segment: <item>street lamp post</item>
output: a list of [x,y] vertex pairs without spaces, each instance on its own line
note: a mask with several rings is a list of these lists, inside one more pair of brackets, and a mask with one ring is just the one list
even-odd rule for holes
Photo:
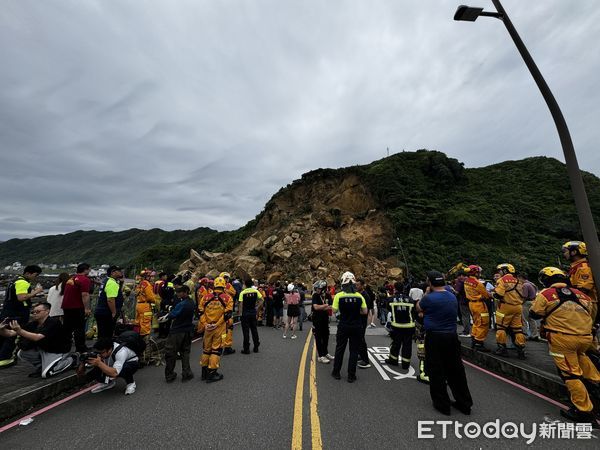
[[587,246],[590,264],[592,269],[597,290],[600,293],[600,244],[597,233],[572,141],[565,119],[554,96],[526,47],[517,32],[505,10],[499,0],[492,0],[497,12],[486,12],[481,8],[462,5],[458,7],[453,20],[464,21],[474,21],[480,16],[485,16],[497,18],[503,22],[542,94],[552,115],[559,135],[565,159],[567,170],[584,240]]

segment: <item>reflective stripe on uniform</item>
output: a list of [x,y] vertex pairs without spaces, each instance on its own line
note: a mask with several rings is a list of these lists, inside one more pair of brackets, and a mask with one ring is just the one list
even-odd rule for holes
[[398,356],[395,356],[390,354],[389,357],[391,359],[397,360],[398,358]]
[[417,348],[424,348],[425,346],[425,344],[417,344]]
[[409,358],[405,358],[403,357],[401,358],[403,362],[409,362],[412,360]]
[[151,311],[149,312],[145,312],[142,314],[146,317],[154,315],[153,314]]
[[415,322],[406,324],[398,323],[391,322],[391,326],[397,328],[415,328],[415,325],[414,323]]
[[554,357],[563,358],[565,357],[564,354],[556,353],[554,353],[550,351],[549,354]]
[[483,317],[488,317],[489,315],[489,313],[480,313],[480,316]]
[[499,317],[503,318],[505,315],[506,314],[497,311],[496,313],[497,317]]

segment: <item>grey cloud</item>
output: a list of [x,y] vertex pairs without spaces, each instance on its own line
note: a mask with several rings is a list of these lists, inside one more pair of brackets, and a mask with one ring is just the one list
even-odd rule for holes
[[[255,216],[274,193],[306,171],[322,167],[340,167],[371,162],[390,152],[428,148],[441,150],[473,167],[540,154],[563,158],[549,112],[501,22],[483,18],[472,24],[452,21],[456,3],[446,0],[435,2],[400,1],[282,2],[271,0],[224,2],[83,2],[8,0],[0,13],[0,168],[0,186],[5,198],[0,206],[0,217],[23,219],[22,223],[0,220],[0,240],[85,229],[162,228],[167,229],[209,226],[222,230],[236,228]],[[600,59],[596,43],[600,34],[600,11],[594,0],[580,0],[576,5],[559,0],[534,3],[505,0],[505,6],[556,95],[569,124],[582,169],[600,174],[598,114],[599,95],[594,74],[600,73]]]

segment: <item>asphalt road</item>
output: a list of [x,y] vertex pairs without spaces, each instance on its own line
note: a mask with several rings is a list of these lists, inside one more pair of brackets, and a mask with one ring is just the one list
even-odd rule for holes
[[[560,418],[557,406],[467,365],[468,382],[475,402],[472,415],[467,417],[453,410],[452,417],[439,415],[431,406],[428,387],[412,379],[393,374],[382,365],[358,371],[358,381],[352,384],[345,382],[345,364],[340,382],[330,376],[331,366],[313,362],[313,338],[307,344],[307,326],[296,340],[282,339],[280,331],[265,327],[259,328],[261,339],[260,354],[240,355],[241,330],[236,326],[234,344],[238,352],[222,359],[223,381],[211,384],[201,383],[198,362],[201,352],[201,342],[193,344],[192,360],[197,378],[187,383],[164,383],[164,367],[145,368],[136,373],[137,391],[133,396],[123,396],[124,386],[122,379],[116,388],[96,395],[86,393],[37,416],[30,425],[14,427],[0,434],[0,446],[7,449],[68,448],[125,448],[129,449],[154,448],[267,448],[271,449],[310,448],[338,449],[457,448],[600,448],[599,433],[596,429],[589,440],[575,439],[575,431],[562,431],[573,435],[571,439],[543,439],[538,435],[531,446],[527,446],[525,438],[499,439],[455,437],[453,423],[445,440],[442,436],[442,425],[430,424],[431,430],[422,429],[422,433],[435,435],[435,439],[419,439],[419,421],[449,420],[482,425],[499,419],[500,425],[510,422],[524,425],[528,434],[535,424],[558,430]],[[379,330],[370,330],[367,341],[376,362],[389,344],[389,339]],[[332,335],[329,352],[333,354],[335,339]],[[417,366],[416,349],[413,353],[413,366]],[[476,432],[471,424],[469,431]]]

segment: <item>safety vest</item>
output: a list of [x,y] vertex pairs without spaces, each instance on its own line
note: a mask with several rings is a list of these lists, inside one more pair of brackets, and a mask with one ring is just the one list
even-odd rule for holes
[[258,301],[261,295],[257,289],[253,288],[248,288],[241,291],[239,295],[239,301],[242,306],[242,315],[255,315],[257,311],[257,307]]
[[[102,315],[111,315],[110,309],[108,306],[108,298],[106,294],[105,288],[107,283],[111,280],[118,284],[118,282],[109,276],[101,285],[97,305],[95,310],[95,314]],[[115,299],[115,309],[118,315],[122,309],[123,303],[123,299],[122,286],[119,285],[119,288],[117,296]]]
[[27,289],[27,293],[31,292],[32,288],[29,282],[22,276],[18,276],[15,280],[8,285],[6,289],[6,296],[3,308],[3,317],[9,317],[10,314],[29,316],[30,305],[28,301],[19,301],[16,292],[16,283],[23,284]]
[[415,326],[413,315],[414,304],[411,302],[401,297],[394,297],[389,304],[389,309],[391,313],[391,326],[397,328],[414,328]]

